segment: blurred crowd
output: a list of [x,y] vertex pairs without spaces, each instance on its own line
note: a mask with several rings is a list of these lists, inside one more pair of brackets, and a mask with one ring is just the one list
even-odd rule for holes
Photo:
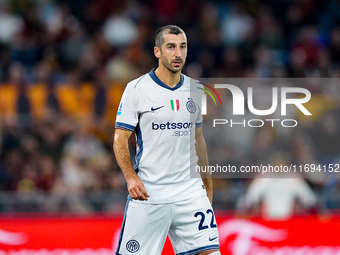
[[335,77],[339,74],[340,52],[340,15],[338,11],[340,3],[334,0],[322,1],[305,0],[287,1],[260,1],[254,0],[240,1],[171,1],[167,0],[155,1],[127,1],[89,0],[81,1],[71,0],[67,1],[59,0],[1,0],[0,17],[0,81],[10,83],[18,79],[18,64],[24,71],[24,80],[29,83],[46,83],[50,78],[56,82],[63,83],[71,72],[77,73],[81,82],[95,82],[97,72],[104,72],[112,80],[116,82],[129,80],[149,71],[156,63],[153,53],[154,35],[158,28],[164,24],[175,23],[186,31],[189,44],[187,63],[184,72],[191,76],[202,77],[243,77],[254,73],[259,77],[273,77],[277,76],[294,77],[318,76],[323,77]]
[[[185,30],[188,38],[188,54],[183,73],[195,78],[223,77],[268,78],[291,77],[340,78],[340,2],[335,0],[322,1],[304,0],[287,1],[283,0],[271,1],[248,0],[244,1],[166,0],[127,0],[0,0],[0,111],[1,115],[0,132],[0,191],[17,192],[21,194],[44,192],[58,195],[54,207],[69,200],[68,205],[84,211],[93,210],[83,199],[72,199],[72,194],[82,194],[106,191],[120,192],[125,190],[125,183],[112,152],[112,137],[114,130],[114,121],[121,94],[126,83],[149,71],[158,64],[153,52],[155,34],[158,28],[167,24],[176,24]],[[226,138],[230,145],[223,155],[217,150],[216,140],[206,138],[208,146],[215,156],[227,161],[247,161],[250,165],[269,159],[268,155],[283,150],[288,162],[335,162],[339,156],[340,120],[339,85],[324,87],[320,84],[308,87],[311,92],[320,97],[321,113],[313,119],[313,124],[306,122],[289,134],[271,127],[262,128],[247,137],[253,141],[252,148],[245,147],[245,139],[236,142],[231,135]],[[219,208],[224,208],[223,199],[229,195],[239,199],[245,194],[250,180],[215,179],[216,190],[222,190],[224,195],[215,197],[221,201]],[[311,179],[306,177],[309,186],[322,197],[332,197],[338,187],[337,178]],[[330,208],[340,208],[340,204],[333,204],[323,199],[323,206]],[[324,103],[327,95],[337,95],[334,103]],[[132,149],[135,142],[131,139]]]

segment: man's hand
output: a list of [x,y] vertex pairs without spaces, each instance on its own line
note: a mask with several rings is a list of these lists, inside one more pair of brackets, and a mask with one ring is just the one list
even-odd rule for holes
[[137,175],[135,175],[135,176],[127,178],[126,177],[128,191],[132,199],[147,201],[149,196],[145,189],[145,188],[143,183]]
[[113,147],[117,161],[124,175],[125,181],[126,179],[128,191],[132,199],[143,200],[148,200],[149,196],[145,189],[144,185],[141,180],[137,175],[132,166],[130,159],[130,155],[128,145],[128,140],[131,135],[132,131],[125,130],[121,129],[116,129],[114,139]]

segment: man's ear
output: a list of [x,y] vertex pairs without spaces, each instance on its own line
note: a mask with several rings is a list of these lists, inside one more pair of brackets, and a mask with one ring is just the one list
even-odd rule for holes
[[160,59],[161,55],[161,52],[159,48],[155,46],[154,49],[154,54],[156,57],[156,58]]

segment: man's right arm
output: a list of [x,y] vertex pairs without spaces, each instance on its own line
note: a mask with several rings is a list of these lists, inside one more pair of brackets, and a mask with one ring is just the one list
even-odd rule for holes
[[128,141],[131,135],[132,131],[116,128],[114,136],[113,148],[118,163],[124,175],[125,181],[126,179],[128,191],[132,199],[143,200],[148,200],[149,196],[145,189],[144,185],[140,179],[135,172],[131,163],[129,150],[128,145]]

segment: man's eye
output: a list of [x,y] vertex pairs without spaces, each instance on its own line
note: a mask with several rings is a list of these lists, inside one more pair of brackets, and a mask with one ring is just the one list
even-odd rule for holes
[[168,49],[172,49],[174,47],[172,46],[168,46]]
[[180,47],[183,49],[185,49],[187,47],[184,45]]

